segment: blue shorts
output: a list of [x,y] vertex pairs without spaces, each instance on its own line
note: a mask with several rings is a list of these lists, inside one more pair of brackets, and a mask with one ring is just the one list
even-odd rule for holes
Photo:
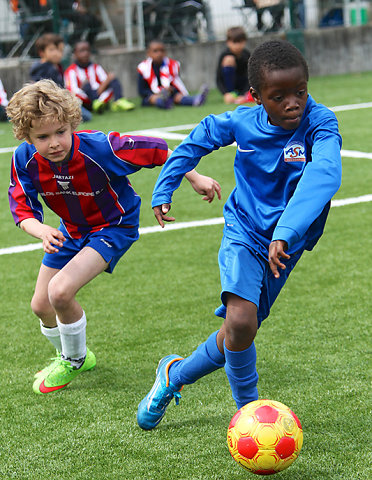
[[226,316],[226,293],[232,293],[255,304],[258,309],[257,313],[258,327],[259,328],[263,320],[269,316],[270,309],[285,283],[290,273],[303,253],[303,251],[292,254],[290,260],[280,259],[286,266],[285,270],[278,269],[280,276],[278,279],[274,277],[267,261],[259,254],[249,246],[236,240],[223,236],[219,253],[219,262],[221,283],[222,289],[221,295],[222,305],[214,311],[216,315],[225,318]]
[[87,234],[79,239],[74,239],[68,236],[63,226],[58,229],[64,234],[66,239],[61,249],[57,252],[52,254],[46,253],[43,258],[42,263],[50,268],[61,269],[80,251],[85,247],[89,246],[98,252],[109,265],[105,271],[111,274],[115,266],[119,260],[124,254],[139,237],[138,228],[128,228],[116,226],[106,227],[97,232]]

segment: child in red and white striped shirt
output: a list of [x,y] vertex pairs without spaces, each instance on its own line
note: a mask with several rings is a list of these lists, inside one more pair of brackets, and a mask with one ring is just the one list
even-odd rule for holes
[[113,72],[107,73],[101,65],[91,61],[91,53],[90,44],[85,41],[80,41],[75,44],[73,51],[75,62],[66,69],[64,76],[66,88],[76,95],[83,103],[84,107],[96,113],[102,113],[110,106],[112,111],[125,111],[134,109],[135,105],[124,98],[121,84]]
[[143,106],[154,105],[160,108],[170,108],[175,104],[190,106],[199,106],[205,103],[209,90],[206,84],[202,86],[198,95],[194,96],[190,95],[179,74],[180,66],[179,62],[167,56],[165,46],[163,42],[156,40],[152,40],[148,47],[147,53],[148,57],[138,65],[137,69],[138,73],[138,88],[139,94],[142,98]]

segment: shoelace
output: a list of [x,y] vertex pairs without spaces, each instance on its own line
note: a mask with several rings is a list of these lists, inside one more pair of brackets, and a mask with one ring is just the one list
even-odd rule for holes
[[166,395],[160,399],[159,404],[158,402],[157,408],[159,408],[161,410],[169,404],[173,397],[175,398],[175,401],[176,405],[179,405],[179,401],[181,397],[181,396],[180,392],[176,391],[178,392],[171,392]]

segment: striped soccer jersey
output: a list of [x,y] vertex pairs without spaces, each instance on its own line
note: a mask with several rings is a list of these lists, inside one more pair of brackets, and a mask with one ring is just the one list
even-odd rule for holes
[[170,58],[165,57],[161,66],[160,67],[160,85],[152,65],[153,61],[150,56],[138,65],[137,69],[149,86],[152,92],[156,94],[160,92],[162,88],[168,89],[171,85],[184,96],[188,95],[188,91],[185,86],[179,75],[179,62]]
[[83,131],[73,133],[72,151],[69,159],[59,166],[41,156],[33,145],[23,142],[15,151],[12,160],[9,193],[10,208],[16,224],[27,218],[35,218],[43,223],[43,208],[38,196],[43,199],[46,205],[60,217],[61,223],[72,238],[80,238],[90,232],[95,232],[106,226],[138,226],[139,222],[140,198],[131,185],[127,176],[143,167],[151,168],[165,163],[168,150],[166,142],[159,138],[122,135],[116,132],[111,132],[107,135],[97,131]]
[[[95,63],[91,63],[86,67],[81,67],[75,63],[67,68],[64,74],[65,87],[72,92],[76,96],[81,99],[83,103],[88,104],[92,102],[82,88],[84,83],[88,82],[93,90],[97,90],[102,83],[106,80],[107,74],[101,65]],[[113,89],[108,87],[99,97],[99,101],[108,102],[113,96]]]

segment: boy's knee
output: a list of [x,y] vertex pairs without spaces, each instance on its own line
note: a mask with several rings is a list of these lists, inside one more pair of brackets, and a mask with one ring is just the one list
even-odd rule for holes
[[241,299],[235,295],[234,297],[230,297],[231,301],[228,301],[227,306],[227,313],[225,322],[227,335],[238,340],[243,338],[252,342],[257,332],[257,308],[254,303]]
[[38,295],[34,295],[31,301],[30,305],[33,312],[37,317],[42,318],[50,314],[53,310],[50,304],[47,300],[48,299],[41,299]]
[[48,289],[48,294],[49,300],[52,306],[57,310],[65,307],[74,297],[75,292],[71,291],[65,283],[65,282],[59,280],[59,279],[55,277],[49,282]]
[[221,64],[222,67],[236,67],[236,60],[234,56],[232,55],[228,55],[224,57]]

